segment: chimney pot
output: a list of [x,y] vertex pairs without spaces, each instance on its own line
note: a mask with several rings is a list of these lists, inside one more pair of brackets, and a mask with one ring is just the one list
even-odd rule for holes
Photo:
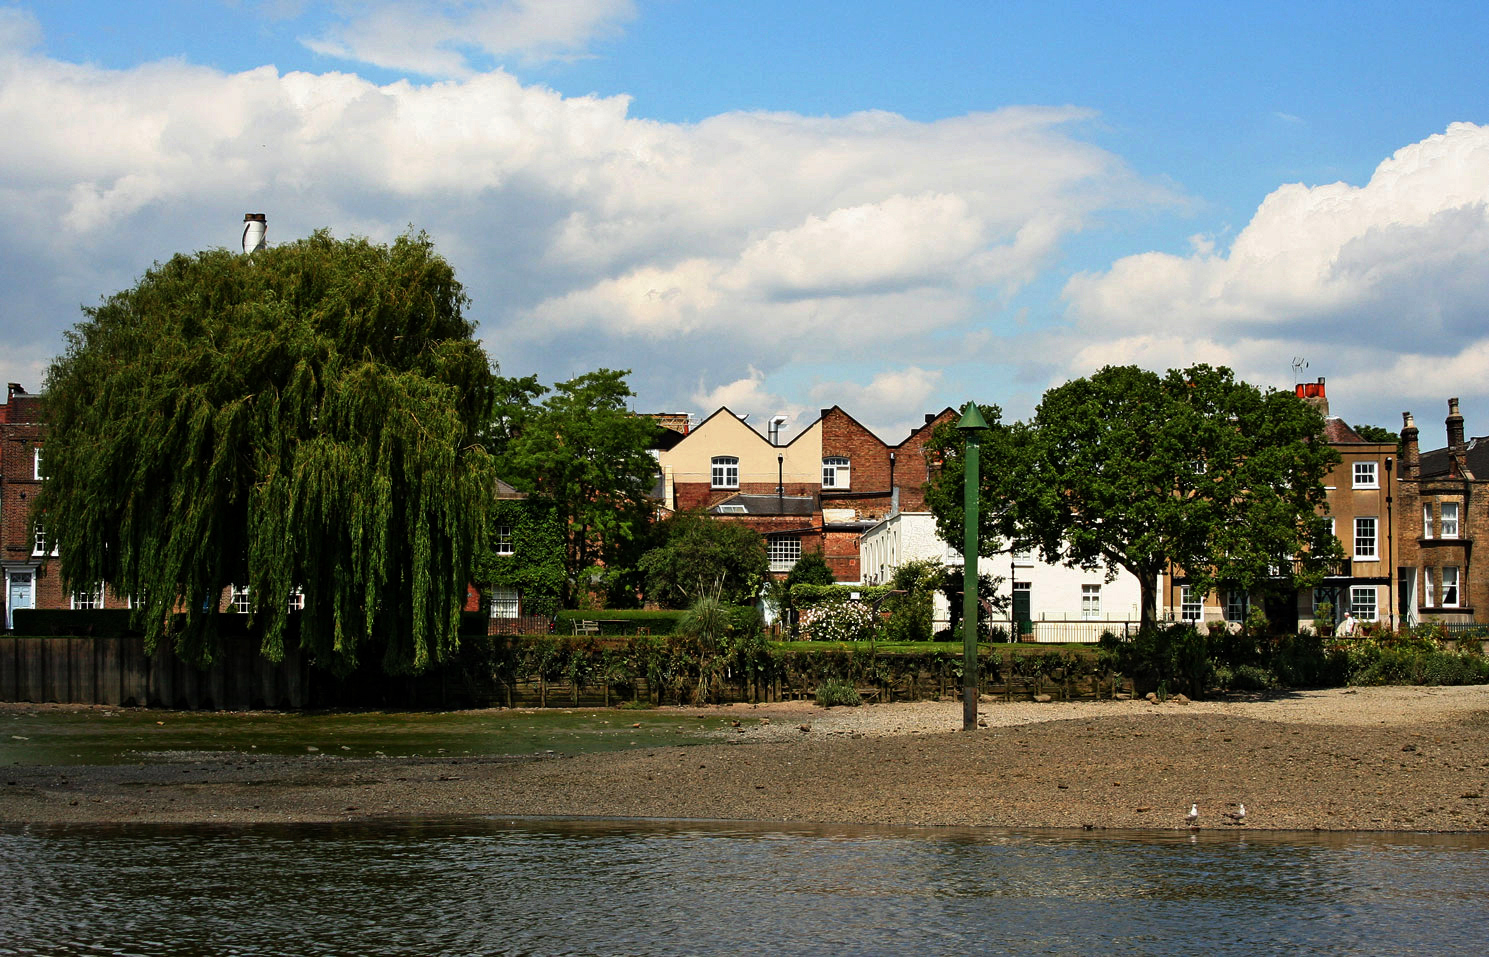
[[1459,397],[1451,397],[1449,401],[1449,413],[1445,421],[1449,448],[1458,447],[1464,445],[1464,421],[1460,412]]

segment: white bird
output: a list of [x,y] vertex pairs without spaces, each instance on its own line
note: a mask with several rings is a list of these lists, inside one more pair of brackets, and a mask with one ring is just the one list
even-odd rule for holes
[[1227,817],[1229,817],[1234,824],[1244,824],[1247,813],[1244,803],[1240,803],[1236,812],[1227,812]]
[[1190,808],[1185,818],[1185,823],[1190,826],[1196,826],[1199,815],[1197,804],[1192,803]]

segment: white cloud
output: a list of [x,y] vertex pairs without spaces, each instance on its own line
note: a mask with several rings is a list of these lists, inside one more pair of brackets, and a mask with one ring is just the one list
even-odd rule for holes
[[1218,252],[1209,238],[1197,237],[1188,256],[1151,252],[1119,259],[1105,273],[1076,275],[1064,290],[1077,344],[1064,371],[1079,376],[1105,363],[1132,362],[1157,367],[1221,361],[1260,381],[1285,384],[1288,356],[1304,355],[1340,389],[1358,389],[1358,405],[1373,419],[1391,418],[1373,404],[1449,394],[1489,395],[1481,361],[1489,345],[1483,321],[1489,298],[1489,128],[1458,122],[1442,133],[1403,148],[1380,164],[1366,186],[1285,184],[1267,197],[1227,251]]
[[613,35],[636,14],[633,0],[428,0],[419,2],[399,1],[350,6],[351,16],[321,36],[302,41],[312,51],[336,58],[434,77],[467,77],[478,71],[473,58],[491,57],[500,60],[514,56],[525,61],[571,58],[582,54],[592,42]]
[[768,419],[777,414],[786,414],[787,420],[782,432],[782,440],[788,441],[816,418],[804,405],[792,402],[767,388],[765,373],[750,365],[746,376],[708,389],[700,379],[691,397],[693,404],[706,416],[725,406],[735,414],[747,417],[755,428],[764,433]]
[[941,370],[925,369],[917,365],[880,371],[866,384],[850,381],[820,383],[811,389],[812,396],[823,407],[838,405],[889,443],[897,443],[925,422],[922,413],[941,411],[945,404],[934,400],[941,390],[945,374]]

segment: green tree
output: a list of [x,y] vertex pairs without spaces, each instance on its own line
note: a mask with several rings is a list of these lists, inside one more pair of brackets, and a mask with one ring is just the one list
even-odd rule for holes
[[787,591],[796,584],[831,585],[835,583],[835,578],[825,559],[821,548],[802,554],[787,573],[784,584]]
[[533,379],[498,379],[486,439],[505,481],[556,509],[563,529],[566,576],[565,607],[573,607],[579,596],[606,575],[622,574],[634,561],[627,547],[643,533],[649,521],[657,469],[649,449],[658,428],[654,422],[629,410],[627,402],[634,396],[625,380],[629,371],[600,369],[557,384],[551,392]]
[[496,470],[474,438],[491,404],[492,368],[462,312],[467,301],[452,269],[423,234],[401,236],[390,247],[317,234],[244,257],[222,249],[180,256],[152,268],[135,287],[109,297],[67,335],[67,348],[46,373],[48,481],[38,497],[35,513],[59,543],[63,578],[71,583],[105,582],[142,605],[137,618],[151,647],[168,635],[183,658],[206,663],[216,652],[217,595],[230,583],[250,586],[264,656],[279,661],[289,626],[288,604],[296,589],[304,590],[298,642],[323,665],[349,669],[370,639],[382,644],[389,671],[417,670],[452,655],[474,551],[484,536]]
[[[996,430],[981,491],[983,535],[1001,533],[1017,546],[1037,547],[1045,561],[1129,571],[1140,581],[1143,624],[1156,620],[1158,575],[1171,563],[1181,569],[1190,584],[1205,592],[1218,581],[1244,588],[1282,581],[1294,588],[1314,585],[1340,556],[1337,540],[1330,533],[1322,480],[1339,456],[1323,440],[1323,417],[1289,392],[1262,390],[1235,379],[1229,369],[1201,365],[1160,375],[1134,367],[1112,367],[1047,391],[1031,423]],[[933,442],[949,463],[933,486],[930,502],[946,540],[960,541],[962,521],[960,471],[953,467],[960,439],[951,429],[942,429]]]
[[1387,428],[1368,424],[1352,426],[1355,432],[1369,442],[1399,444],[1399,434]]
[[747,604],[758,596],[770,567],[765,545],[758,532],[736,522],[715,520],[696,512],[681,512],[666,520],[658,529],[661,544],[647,551],[640,560],[647,598],[672,609],[686,607],[711,594],[731,604]]

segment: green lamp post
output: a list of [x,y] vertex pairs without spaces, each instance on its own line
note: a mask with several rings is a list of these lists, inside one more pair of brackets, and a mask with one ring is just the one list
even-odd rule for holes
[[965,436],[964,502],[965,510],[963,609],[964,647],[963,682],[963,713],[964,731],[976,728],[979,690],[977,648],[977,627],[979,602],[978,575],[978,515],[980,484],[979,465],[980,433],[988,427],[976,404],[968,401],[957,427]]

